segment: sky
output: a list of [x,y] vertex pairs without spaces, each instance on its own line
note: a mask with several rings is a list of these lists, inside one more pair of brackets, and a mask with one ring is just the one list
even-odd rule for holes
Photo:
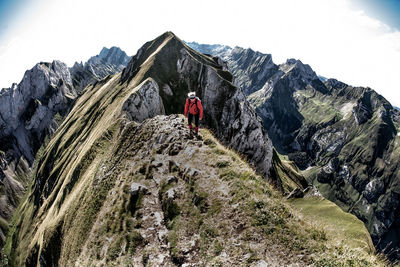
[[234,0],[205,0],[201,1],[179,0],[148,0],[144,1],[128,0],[0,0],[0,88],[10,87],[13,82],[20,82],[26,70],[43,61],[61,60],[71,67],[75,61],[84,61],[100,52],[102,47],[118,46],[130,55],[134,55],[143,44],[166,31],[172,31],[183,40],[212,44],[222,44],[254,49],[264,53],[270,53],[275,63],[283,63],[289,58],[296,58],[311,66],[317,74],[330,78],[335,78],[351,85],[371,87],[390,101],[394,106],[400,106],[400,4],[400,0],[251,0],[244,1]]

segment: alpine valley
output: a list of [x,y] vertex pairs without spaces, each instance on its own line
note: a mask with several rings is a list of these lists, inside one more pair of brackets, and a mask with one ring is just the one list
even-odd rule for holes
[[[26,72],[21,82],[0,91],[0,238],[2,266],[341,266],[386,266],[400,257],[399,206],[399,133],[400,113],[372,89],[350,86],[336,80],[320,78],[308,65],[291,58],[285,64],[275,65],[271,55],[237,47],[185,43],[170,31],[143,45],[132,58],[117,47],[105,48],[85,63],[75,63],[71,69],[61,62],[40,63]],[[182,112],[187,94],[193,90],[201,100],[205,110],[198,139],[190,135]]]

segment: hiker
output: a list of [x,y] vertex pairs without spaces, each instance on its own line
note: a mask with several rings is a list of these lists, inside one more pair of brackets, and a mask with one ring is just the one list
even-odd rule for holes
[[196,96],[195,92],[190,92],[186,101],[185,106],[184,115],[188,117],[188,126],[191,134],[192,132],[192,125],[193,117],[194,117],[195,127],[195,131],[196,137],[198,134],[199,119],[202,120],[203,116],[203,108],[201,102],[201,100],[197,97]]

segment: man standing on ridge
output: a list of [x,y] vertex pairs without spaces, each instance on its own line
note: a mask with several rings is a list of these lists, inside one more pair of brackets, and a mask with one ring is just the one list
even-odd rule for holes
[[184,115],[188,117],[188,126],[191,134],[192,132],[192,124],[193,118],[194,116],[195,128],[195,133],[197,137],[198,135],[199,118],[201,121],[203,117],[203,108],[201,102],[201,100],[197,97],[196,96],[195,92],[190,92],[186,101],[185,106]]

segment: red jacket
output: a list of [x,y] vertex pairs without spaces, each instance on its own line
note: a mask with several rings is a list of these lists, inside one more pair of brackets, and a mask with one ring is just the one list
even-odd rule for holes
[[185,105],[185,109],[184,114],[186,117],[189,110],[189,113],[195,115],[199,113],[200,113],[200,119],[204,118],[203,117],[203,108],[201,102],[202,101],[198,98],[196,97],[192,99],[188,98],[187,99]]

